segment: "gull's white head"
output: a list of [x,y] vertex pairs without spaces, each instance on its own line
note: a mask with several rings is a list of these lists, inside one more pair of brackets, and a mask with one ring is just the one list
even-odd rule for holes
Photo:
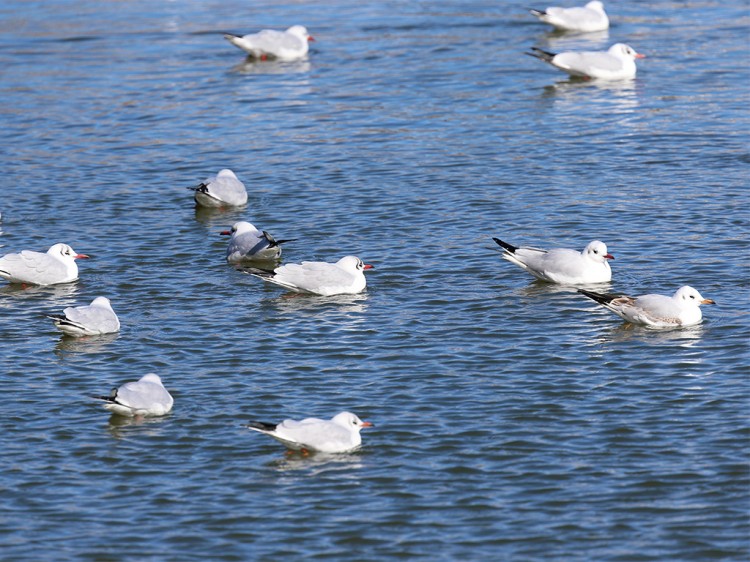
[[614,256],[608,253],[606,244],[598,240],[591,241],[583,251],[583,255],[597,262],[605,262],[610,259],[614,259]]
[[243,234],[247,232],[251,232],[260,233],[256,227],[252,224],[246,221],[239,221],[234,224],[231,229],[230,234]]
[[237,177],[233,171],[229,169],[223,169],[218,172],[217,177],[218,178],[224,178],[224,177],[228,178],[237,179]]
[[591,0],[593,1],[586,3],[585,8],[592,10],[594,10],[600,12],[604,12],[604,7],[602,2],[598,0]]
[[106,308],[111,310],[112,309],[110,301],[108,298],[99,296],[101,297],[97,297],[91,302],[91,306],[97,306]]
[[618,58],[623,59],[628,59],[632,60],[636,59],[645,58],[645,55],[636,52],[633,48],[626,44],[621,43],[617,43],[608,48],[608,53]]
[[346,256],[337,261],[336,265],[345,270],[354,273],[368,269],[372,269],[375,267],[372,265],[363,263],[362,260],[355,256]]
[[294,25],[286,30],[286,32],[298,37],[306,41],[314,41],[314,39],[309,33],[306,27],[299,25]]
[[689,286],[682,286],[677,290],[673,296],[674,299],[681,303],[685,303],[686,305],[699,307],[702,304],[716,304],[713,300],[704,298],[697,290]]
[[149,382],[157,384],[161,386],[163,386],[162,382],[159,376],[153,373],[150,373],[145,375],[138,381],[141,382]]
[[348,412],[342,412],[333,417],[331,421],[336,424],[358,433],[362,428],[374,426],[371,422],[363,421],[355,414]]
[[51,255],[57,256],[61,256],[65,258],[79,259],[84,258],[88,258],[89,256],[83,254],[79,254],[70,246],[61,242],[50,247],[47,253]]

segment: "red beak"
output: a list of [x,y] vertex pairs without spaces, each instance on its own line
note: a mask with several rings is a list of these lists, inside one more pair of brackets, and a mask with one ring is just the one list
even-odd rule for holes
[[609,259],[613,260],[615,259],[613,255],[608,253],[604,255],[605,259]]
[[374,269],[374,266],[370,264],[364,264],[364,270],[373,269]]
[[368,421],[363,421],[361,425],[363,427],[374,427],[374,424]]
[[315,40],[313,36],[308,36],[307,40],[309,41],[307,42],[314,42]]
[[646,58],[646,55],[638,53],[638,54],[635,55],[635,58],[640,59]]
[[88,259],[89,257],[88,255],[82,254],[78,254],[74,256],[74,259]]
[[224,230],[226,231],[222,231],[219,233],[220,235],[231,236],[231,231]]

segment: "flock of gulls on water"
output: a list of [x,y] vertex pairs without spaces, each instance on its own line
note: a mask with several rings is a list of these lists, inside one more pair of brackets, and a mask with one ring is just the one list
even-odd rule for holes
[[[248,222],[239,221],[221,235],[231,236],[225,256],[228,263],[255,266],[243,268],[246,272],[294,292],[325,296],[360,293],[366,286],[365,271],[373,267],[355,256],[345,256],[335,263],[306,261],[278,266],[282,244],[294,240],[278,240]],[[543,249],[515,246],[497,238],[492,238],[502,249],[502,257],[544,282],[573,286],[583,286],[610,282],[612,277],[609,261],[614,259],[603,242],[594,239],[581,252],[570,249]],[[601,293],[579,288],[578,292],[600,304],[630,323],[656,329],[690,326],[702,321],[701,304],[715,304],[690,286],[682,286],[671,296],[652,294],[634,297]],[[373,425],[348,412],[341,412],[329,420],[309,418],[300,421],[288,420],[275,424],[253,421],[247,427],[275,438],[289,449],[304,452],[341,453],[356,450],[361,444],[360,430]],[[0,276],[13,284],[45,286],[72,282],[78,279],[77,259],[89,258],[58,242],[45,253],[26,250],[0,257]],[[574,76],[608,80],[631,78],[636,74],[635,59],[644,57],[627,45],[618,43],[605,52],[565,52],[557,54],[534,48],[530,54]],[[115,414],[131,417],[160,416],[171,412],[173,399],[157,374],[149,373],[137,381],[124,384],[106,396],[95,397],[104,401],[103,406]],[[296,24],[285,31],[266,30],[243,36],[225,34],[226,39],[255,59],[291,61],[305,57],[312,38],[305,27]],[[62,315],[48,316],[64,335],[76,337],[93,336],[120,331],[120,322],[108,298],[99,296],[86,306],[64,308]],[[594,0],[583,7],[567,8],[551,7],[544,10],[530,10],[540,20],[564,31],[590,32],[608,29],[609,21],[601,2]],[[242,207],[248,202],[246,187],[230,169],[224,169],[193,188],[194,200],[199,207]]]

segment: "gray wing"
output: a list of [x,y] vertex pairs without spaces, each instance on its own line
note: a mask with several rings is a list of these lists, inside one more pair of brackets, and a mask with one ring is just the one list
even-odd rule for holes
[[622,69],[622,61],[605,52],[565,52],[557,55],[552,63],[560,68],[587,76],[598,69],[612,72]]
[[231,260],[235,260],[252,257],[270,246],[269,240],[263,235],[259,235],[253,232],[249,232],[233,238],[227,250],[227,257]]
[[237,179],[229,177],[217,177],[208,184],[209,192],[225,202],[234,205],[241,205],[247,202],[247,193],[244,185]]
[[343,428],[329,421],[315,418],[308,418],[301,421],[286,420],[277,426],[276,433],[280,438],[298,443],[312,449],[318,450],[331,448],[331,445],[347,447],[351,440],[350,433]]
[[40,284],[51,284],[67,276],[67,269],[65,264],[45,253],[25,250],[16,254],[9,254],[0,259],[0,271],[5,272],[10,279],[21,279]]
[[289,33],[275,30],[264,30],[256,34],[245,37],[254,47],[268,54],[277,55],[284,50],[296,50],[300,48],[301,44],[301,39]]
[[561,23],[571,27],[577,27],[583,24],[598,21],[599,17],[597,13],[584,7],[563,8],[557,7],[553,7],[546,10],[547,14],[553,17]]
[[119,330],[120,324],[118,319],[115,313],[101,306],[83,306],[81,307],[68,307],[63,311],[67,320],[89,331],[96,331],[102,333],[114,332]]
[[678,321],[682,309],[673,298],[662,295],[652,294],[638,297],[628,304],[634,309],[639,310],[640,314],[655,321],[668,322],[674,322]]
[[128,382],[121,386],[117,391],[114,401],[135,410],[148,410],[158,403],[167,408],[172,402],[172,398],[165,388],[152,382],[144,381]]
[[275,271],[275,275],[272,280],[277,283],[286,286],[293,286],[311,292],[318,293],[329,288],[336,288],[349,285],[353,284],[354,276],[333,264],[325,262],[303,262],[299,264],[290,264],[279,267]]

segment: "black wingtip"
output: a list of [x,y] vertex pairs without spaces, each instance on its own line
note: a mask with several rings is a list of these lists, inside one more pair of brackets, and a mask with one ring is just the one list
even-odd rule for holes
[[264,431],[274,431],[278,424],[271,424],[263,422],[256,421],[252,421],[247,424],[247,428],[251,428],[258,429]]
[[515,253],[518,249],[519,248],[512,245],[497,238],[493,237],[492,239],[500,246],[506,250],[511,253]]
[[81,327],[81,325],[71,320],[64,316],[46,316],[50,319],[58,326],[66,326]]
[[205,193],[207,192],[207,185],[204,183],[202,183],[196,186],[187,187],[186,189],[193,191],[197,191]]
[[590,291],[583,289],[578,289],[578,293],[582,294],[600,304],[607,304],[618,297],[615,295],[611,295]]
[[558,54],[543,50],[536,47],[530,47],[533,52],[529,52],[523,53],[528,55],[542,60],[546,62],[551,62],[553,58]]
[[269,243],[269,247],[273,248],[285,243],[290,242],[296,241],[297,239],[276,240],[271,234],[264,230],[262,232],[264,237],[267,241]]
[[299,239],[286,239],[282,240],[276,241],[276,245],[279,245],[291,242],[297,241]]

